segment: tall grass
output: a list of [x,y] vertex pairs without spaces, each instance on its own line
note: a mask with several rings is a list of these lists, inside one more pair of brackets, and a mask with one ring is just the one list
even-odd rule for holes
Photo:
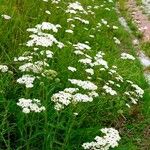
[[[100,134],[99,129],[106,127],[115,127],[120,133],[122,138],[118,150],[129,149],[137,150],[140,146],[137,139],[143,137],[141,132],[144,128],[148,121],[147,117],[149,113],[143,108],[148,107],[149,93],[148,95],[149,88],[144,78],[141,65],[137,59],[134,61],[119,59],[122,52],[130,53],[136,58],[136,52],[132,45],[130,34],[121,26],[118,20],[118,15],[115,10],[115,2],[111,3],[100,0],[90,1],[92,0],[79,1],[85,9],[90,5],[94,14],[90,14],[86,15],[82,14],[77,16],[89,21],[91,23],[86,25],[78,21],[74,21],[75,29],[71,28],[71,23],[67,23],[67,19],[74,16],[65,12],[70,1],[69,0],[63,1],[57,4],[53,4],[50,0],[47,2],[40,0],[26,0],[22,1],[18,0],[0,0],[0,6],[1,14],[6,14],[11,16],[10,21],[0,17],[0,63],[9,67],[9,72],[5,73],[0,73],[0,131],[0,150],[78,150],[83,149],[82,144],[88,141],[92,141],[95,136]],[[87,80],[87,74],[85,71],[88,67],[78,62],[81,57],[75,56],[73,44],[84,43],[88,40],[91,50],[86,53],[93,58],[100,51],[105,53],[104,59],[108,62],[110,68],[114,65],[118,67],[117,72],[126,80],[131,80],[137,84],[147,92],[137,105],[132,105],[130,109],[124,104],[129,101],[122,96],[124,92],[130,88],[127,83],[121,85],[115,97],[108,94],[101,87],[111,79],[108,74],[109,70],[105,72],[100,72],[98,67],[94,69],[95,73],[91,81],[98,86],[98,92],[100,96],[94,99],[93,102],[81,103],[76,104],[72,103],[60,111],[55,110],[55,103],[51,101],[51,97],[56,93],[63,90],[67,87],[78,87],[69,83],[68,79],[74,79]],[[61,49],[56,46],[49,47],[33,46],[39,48],[40,51],[45,50],[51,50],[54,54],[53,58],[47,61],[51,70],[57,71],[57,76],[51,79],[47,77],[43,77],[39,74],[31,74],[41,78],[34,83],[34,87],[30,89],[22,85],[17,83],[17,79],[21,77],[24,73],[17,68],[24,63],[14,61],[14,57],[22,56],[24,52],[28,52],[29,55],[34,52],[33,47],[29,47],[25,45],[29,38],[30,33],[25,30],[43,22],[49,22],[55,24],[60,24],[62,28],[60,28],[58,33],[54,33],[57,40],[63,42],[65,47]],[[16,104],[20,98],[36,98],[40,99],[43,106],[47,109],[39,113],[32,112],[28,114],[23,113],[21,108]],[[76,73],[68,72],[68,66],[73,66],[78,69]],[[39,55],[33,58],[32,62],[39,60],[44,61],[44,56]],[[115,36],[122,42],[119,46],[113,41]],[[110,27],[102,24],[101,19],[107,20]],[[68,29],[72,29],[75,32],[72,34],[64,32]],[[99,22],[103,26],[96,30],[96,27]],[[118,26],[119,30],[114,30],[111,26]],[[51,15],[45,13],[46,9],[50,11]],[[140,116],[144,116],[144,120],[139,120]],[[123,0],[120,6],[124,6]],[[94,34],[94,38],[88,36]],[[80,89],[81,92],[87,92],[82,89]],[[109,11],[104,8],[111,8]],[[146,101],[146,106],[142,104]],[[99,6],[97,9],[93,6]],[[136,109],[137,113],[133,114]]]

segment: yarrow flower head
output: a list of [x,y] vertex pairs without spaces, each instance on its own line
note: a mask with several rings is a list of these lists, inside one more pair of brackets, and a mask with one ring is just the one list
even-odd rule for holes
[[76,68],[69,66],[68,69],[69,70],[72,72],[76,72],[78,70]]
[[32,99],[34,100],[30,99],[20,98],[18,103],[16,104],[22,108],[22,112],[24,113],[28,113],[33,112],[38,113],[42,111],[45,111],[45,107],[41,105],[40,100],[36,99]]
[[105,91],[107,93],[113,96],[113,95],[117,95],[117,92],[110,87],[106,85],[104,85],[103,88]]
[[21,78],[17,79],[17,82],[20,84],[25,84],[26,88],[32,88],[34,86],[33,83],[36,78],[37,77],[32,76],[27,74],[28,75],[23,75]]
[[92,102],[94,97],[97,97],[98,95],[97,93],[93,91],[86,94],[78,93],[76,93],[80,90],[77,88],[67,88],[65,89],[63,90],[65,91],[60,91],[57,93],[53,94],[52,98],[51,96],[51,102],[52,100],[55,104],[55,108],[58,112],[59,111],[63,109],[71,103],[75,104],[81,102]]
[[102,127],[101,132],[105,134],[103,137],[97,136],[95,138],[93,142],[88,142],[83,144],[82,147],[87,150],[109,150],[109,148],[114,148],[118,146],[118,143],[120,140],[121,139],[119,133],[116,129],[112,128],[103,128]]
[[90,81],[85,81],[74,79],[69,79],[69,81],[73,84],[78,86],[84,89],[84,90],[88,90],[93,91],[97,90],[98,87],[93,83]]
[[83,14],[87,14],[87,13],[82,6],[81,3],[80,3],[76,1],[77,2],[71,3],[68,5],[68,10],[67,8],[66,13],[76,14],[79,13]]
[[58,44],[56,45],[60,48],[63,48],[64,46],[64,44],[58,41],[54,36],[55,35],[53,35],[49,33],[45,33],[42,31],[46,30],[50,30],[56,33],[57,33],[59,28],[61,28],[61,26],[59,24],[55,25],[51,23],[47,22],[43,22],[42,24],[38,24],[34,27],[36,28],[28,28],[27,31],[30,32],[35,33],[31,35],[30,36],[31,40],[29,40],[26,44],[26,46],[30,47],[35,45],[38,46],[46,47],[50,47],[54,44]]
[[7,72],[8,72],[8,67],[5,65],[0,65],[0,72],[4,73]]
[[135,57],[127,53],[122,53],[121,55],[121,59],[124,59],[135,60]]
[[78,43],[73,45],[76,50],[80,50],[85,51],[86,50],[90,50],[92,48],[88,45],[83,43]]
[[37,61],[33,63],[25,63],[25,64],[20,66],[19,69],[21,72],[31,72],[38,73],[42,72],[43,68],[47,66],[47,67],[50,65],[43,61]]
[[131,90],[129,90],[125,92],[124,93],[127,98],[131,100],[132,101],[126,104],[129,108],[130,104],[130,103],[135,104],[137,104],[138,100],[143,97],[144,91],[143,89],[142,89],[137,85],[132,82],[133,81],[128,80],[127,81],[130,85],[131,86]]

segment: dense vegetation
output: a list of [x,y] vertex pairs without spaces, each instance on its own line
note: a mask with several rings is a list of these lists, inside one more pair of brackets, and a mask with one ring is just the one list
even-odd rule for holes
[[119,15],[116,9],[116,0],[79,0],[78,2],[69,0],[44,0],[23,0],[1,0],[0,3],[1,16],[0,21],[0,120],[0,150],[79,150],[84,148],[83,143],[93,141],[96,136],[103,136],[100,129],[107,128],[114,129],[120,133],[121,141],[118,136],[119,146],[114,148],[117,150],[136,150],[144,148],[149,148],[149,136],[147,135],[148,127],[150,121],[149,116],[150,114],[149,87],[144,78],[141,64],[136,56],[136,50],[132,44],[132,36],[124,28],[119,21]]

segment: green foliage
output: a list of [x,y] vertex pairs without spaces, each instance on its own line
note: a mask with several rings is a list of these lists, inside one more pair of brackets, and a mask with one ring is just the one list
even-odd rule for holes
[[[50,2],[46,3],[41,0],[0,0],[0,7],[1,13],[10,15],[12,19],[8,21],[0,18],[0,35],[1,39],[0,44],[0,62],[9,66],[13,72],[13,74],[0,74],[0,150],[78,150],[82,149],[81,145],[85,142],[90,141],[97,135],[99,134],[99,129],[103,127],[116,127],[121,133],[122,140],[119,147],[115,150],[136,150],[142,147],[141,146],[138,140],[143,138],[143,131],[148,122],[149,108],[149,88],[144,78],[141,65],[137,58],[134,62],[126,61],[122,61],[120,58],[120,54],[125,51],[130,53],[136,57],[135,50],[131,42],[132,39],[130,34],[125,31],[118,21],[118,14],[113,10],[110,12],[103,9],[95,10],[95,17],[89,15],[86,19],[93,23],[88,25],[87,24],[88,31],[84,30],[81,23],[77,23],[73,35],[69,35],[64,31],[70,27],[66,21],[69,16],[70,15],[63,13],[69,1],[63,1],[59,5],[60,9],[57,9],[55,5]],[[85,79],[84,66],[78,63],[71,46],[67,45],[62,51],[56,47],[51,48],[55,55],[54,60],[49,62],[52,69],[50,72],[45,72],[50,76],[48,80],[43,78],[42,82],[36,84],[32,90],[27,89],[23,86],[21,86],[16,83],[16,79],[23,74],[17,70],[17,64],[13,61],[14,57],[19,56],[24,52],[31,49],[22,44],[28,41],[29,33],[25,30],[30,27],[32,27],[44,21],[51,22],[55,24],[59,24],[63,27],[57,35],[56,34],[57,39],[63,42],[69,41],[73,43],[89,41],[92,48],[91,55],[93,56],[100,50],[105,52],[109,65],[116,65],[118,68],[118,72],[126,79],[131,80],[137,84],[147,92],[139,104],[140,109],[135,106],[131,107],[131,110],[124,107],[123,97],[119,95],[113,98],[105,95],[98,98],[91,103],[82,103],[75,106],[72,104],[60,112],[57,112],[54,108],[54,104],[51,100],[51,96],[55,93],[69,86],[68,78],[76,78]],[[22,113],[20,109],[16,104],[19,98],[25,97],[24,96],[32,98],[36,97],[42,100],[42,104],[46,107],[46,111],[36,114],[33,113],[27,114]],[[106,18],[111,26],[115,25],[120,28],[114,32],[111,28],[103,27],[100,33],[92,30],[102,18]],[[79,1],[84,5],[82,6],[93,5],[91,6],[104,4],[102,0],[95,0],[95,2],[91,2],[91,0]],[[74,65],[78,70],[77,74],[73,75],[66,69],[70,65]],[[113,40],[114,35],[121,40],[121,45],[116,45]],[[115,7],[115,3],[106,3],[106,7]],[[45,14],[45,10],[49,10],[52,14],[49,16]],[[120,4],[123,10],[124,8],[124,1],[120,0]],[[120,88],[120,93],[128,86],[124,85]],[[89,38],[89,34],[95,35],[95,38]],[[104,75],[103,80],[108,79],[108,77]],[[73,115],[76,112],[80,114],[77,116]],[[137,113],[133,114],[135,109],[137,109]],[[100,76],[98,71],[96,76]],[[144,120],[140,118],[144,116]],[[95,82],[99,82],[97,79]]]

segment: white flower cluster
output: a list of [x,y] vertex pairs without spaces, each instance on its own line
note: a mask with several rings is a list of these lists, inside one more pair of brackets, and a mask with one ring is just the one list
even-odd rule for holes
[[106,62],[103,58],[104,53],[103,53],[100,51],[99,51],[94,58],[94,60],[92,60],[92,57],[87,56],[89,55],[84,55],[88,58],[81,59],[78,61],[86,65],[90,65],[91,67],[98,66],[102,66],[107,69],[108,69],[108,65],[107,60]]
[[103,57],[105,54],[103,52],[99,51],[93,59],[91,56],[90,56],[84,53],[85,52],[87,51],[85,50],[91,50],[91,47],[87,45],[82,43],[77,43],[79,44],[74,44],[74,46],[76,50],[73,52],[77,55],[82,55],[86,57],[87,58],[83,58],[79,60],[79,62],[84,64],[85,65],[89,65],[91,67],[98,66],[102,66],[107,69],[108,69],[108,65],[107,61],[105,61]]
[[46,62],[38,61],[37,61],[33,63],[26,63],[20,66],[19,69],[21,72],[31,72],[29,71],[36,73],[40,73],[43,69],[45,66],[49,66]]
[[[27,87],[25,88],[31,88],[35,85],[34,84],[35,79],[39,79],[45,78],[52,81],[57,76],[57,72],[53,70],[50,69],[49,62],[50,59],[53,58],[54,53],[50,50],[44,48],[40,48],[34,47],[33,50],[35,51],[28,52],[30,51],[25,51],[22,56],[14,58],[14,61],[19,63],[22,62],[24,63],[19,66],[19,70],[22,72],[26,72],[28,73],[24,75],[18,79],[17,78],[17,83],[22,84],[23,84]],[[56,44],[58,48],[63,48],[64,44],[58,41],[57,40],[52,34],[47,33],[48,32],[52,32],[57,33],[59,29],[61,27],[59,24],[55,25],[51,23],[47,22],[42,22],[44,23],[38,24],[34,27],[36,28],[28,28],[27,30],[28,32],[32,32],[33,34],[30,35],[31,40],[29,40],[26,44],[26,46],[31,47],[35,45],[38,46],[46,47],[50,47],[54,45],[52,44]],[[23,107],[23,112],[28,113],[31,111],[36,112],[40,112],[46,108],[44,107],[37,107],[41,105],[40,104],[37,99],[32,100],[28,99],[20,99],[20,102],[16,104]],[[28,104],[27,107],[22,106],[27,103]],[[35,77],[33,74],[35,74],[35,73],[39,75]],[[45,30],[46,32],[45,34],[44,32]]]
[[26,88],[32,88],[33,87],[33,83],[36,78],[37,77],[32,76],[27,74],[28,75],[23,75],[21,78],[17,79],[17,83],[21,84],[25,84]]
[[74,19],[80,21],[80,22],[85,24],[89,24],[89,21],[79,17],[74,17]]
[[35,33],[31,35],[30,36],[31,40],[30,40],[25,44],[30,47],[35,45],[37,46],[50,47],[54,44],[58,44],[56,45],[60,48],[63,48],[64,46],[64,44],[58,41],[53,35],[48,33],[44,33],[43,30],[50,30],[56,33],[57,33],[59,28],[61,28],[61,26],[59,24],[55,25],[51,23],[47,22],[43,22],[42,24],[38,24],[34,27],[36,28],[28,28],[27,31],[30,32]]
[[57,93],[53,94],[52,98],[51,96],[51,102],[52,100],[55,104],[55,109],[58,111],[62,110],[63,108],[64,110],[64,107],[69,105],[71,103],[75,103],[73,104],[80,102],[91,102],[93,101],[93,97],[97,97],[99,95],[95,92],[92,92],[87,95],[87,94],[78,93],[76,92],[80,90],[77,88],[67,88],[65,89],[63,90],[65,91],[60,91]]
[[117,73],[116,69],[118,68],[116,66],[112,66],[112,67],[109,71],[108,73],[113,77],[115,77],[113,78],[119,82],[122,82],[123,84],[124,80],[123,77]]
[[87,13],[82,6],[81,3],[80,3],[76,1],[77,2],[71,3],[68,5],[68,10],[67,8],[66,13],[76,14],[79,13],[83,14],[87,14]]
[[113,38],[115,43],[119,45],[121,44],[120,40],[118,38],[114,37]]
[[93,75],[94,75],[94,69],[90,68],[85,70],[88,74]]
[[121,59],[124,59],[135,60],[135,57],[127,53],[122,53],[121,55]]
[[[127,81],[131,86],[132,89],[130,91],[126,91],[125,94],[131,101],[132,104],[137,104],[137,103],[140,97],[141,98],[142,98],[144,93],[144,89],[143,91],[139,86],[135,84],[131,81],[127,80]],[[130,103],[127,103],[129,107],[130,107]]]
[[73,84],[78,86],[84,89],[85,90],[89,90],[93,91],[97,90],[98,87],[93,83],[90,81],[85,81],[74,79],[69,79],[69,81]]
[[105,128],[101,129],[101,132],[105,134],[105,136],[101,137],[100,136],[96,136],[94,140],[96,141],[84,143],[82,146],[84,149],[91,150],[109,150],[110,148],[114,148],[118,146],[118,142],[119,142],[121,138],[118,131],[116,129],[112,128]]
[[108,23],[105,19],[101,19],[101,22],[105,25],[109,24]]
[[45,54],[47,58],[53,58],[53,54],[54,54],[52,51],[48,50],[44,50],[39,53],[42,55],[44,55]]
[[61,28],[61,26],[59,24],[55,25],[49,22],[43,22],[40,24],[38,24],[34,27],[36,28],[28,28],[27,31],[30,32],[37,33],[42,31],[43,30],[52,30],[52,31],[57,33],[59,28]]
[[57,40],[52,34],[44,33],[38,33],[37,35],[35,34],[30,35],[31,40],[30,40],[25,44],[29,47],[34,46],[35,44],[35,46],[50,47],[54,44],[58,44],[56,45],[60,48],[63,48],[64,46],[64,44],[58,41]]
[[35,112],[38,113],[44,111],[45,111],[45,107],[41,105],[40,100],[36,99],[31,100],[31,99],[20,98],[19,101],[18,103],[17,101],[17,105],[21,107],[22,108],[22,112],[27,114],[31,112]]
[[93,101],[93,97],[85,94],[77,93],[74,95],[73,96],[73,101],[76,102],[92,102]]
[[88,45],[83,43],[78,43],[73,45],[76,50],[87,51],[85,50],[90,50],[92,48]]
[[60,110],[64,109],[64,107],[69,105],[71,102],[72,98],[72,94],[62,91],[58,91],[60,92],[53,94],[52,98],[51,96],[51,102],[52,100],[55,104],[55,109],[59,111]]
[[[37,32],[36,33],[38,33],[39,31],[41,31],[41,30],[52,30],[53,32],[56,32],[57,34],[59,28],[61,28],[61,26],[58,24],[55,25],[49,22],[42,22],[42,24],[38,24],[35,26],[36,28],[33,28],[33,30],[35,30],[36,31],[37,30]],[[30,28],[29,29],[27,29],[27,31],[30,31]],[[31,29],[32,29],[32,28]],[[32,30],[31,30],[32,31]]]
[[104,60],[103,57],[105,54],[103,52],[99,51],[94,58],[95,60],[96,61],[92,64],[95,66],[97,66],[101,65],[105,68],[108,69],[108,65],[107,61]]
[[0,72],[4,73],[7,72],[8,72],[8,67],[5,65],[0,65]]
[[105,91],[107,93],[113,96],[113,95],[117,95],[117,92],[107,85],[104,85],[103,88]]
[[[87,10],[88,14],[94,15],[96,13],[91,9],[95,9],[93,7],[89,5],[88,7],[87,5]],[[95,7],[95,6],[94,5],[94,7]]]
[[[102,85],[102,87],[105,92],[106,93],[112,95],[110,96],[114,96],[118,94],[117,91],[121,86],[120,84],[124,83],[125,81],[122,76],[118,74],[116,70],[117,68],[116,66],[112,66],[112,68],[109,68],[107,61],[106,62],[103,58],[105,54],[103,52],[99,51],[94,58],[86,54],[87,51],[88,53],[88,50],[91,50],[91,47],[87,45],[82,43],[78,43],[73,45],[75,49],[74,53],[77,55],[81,55],[87,58],[83,58],[79,59],[79,62],[84,64],[86,68],[87,66],[88,68],[84,70],[89,74],[87,75],[92,75],[90,76],[88,76],[87,79],[92,79],[92,77],[91,76],[94,75],[94,70],[95,70],[94,66],[98,66],[103,68],[98,69],[101,71],[104,70],[108,71],[108,74],[110,74],[112,80],[108,80],[108,82],[105,81],[106,84],[104,85]],[[135,86],[132,86],[132,89],[131,91],[125,92],[126,96],[130,97],[131,100],[133,104],[136,104],[139,98],[141,98],[143,94],[143,90],[134,85]],[[91,81],[83,81],[76,79],[69,79],[69,81],[73,84],[78,86],[84,89],[85,90],[89,89],[92,90],[92,88],[90,88],[91,84],[89,87],[88,83]],[[137,92],[133,87],[134,87],[138,89]],[[98,86],[97,88],[93,89],[93,91],[96,90],[97,90]],[[141,95],[138,95],[138,93],[141,93]],[[88,93],[87,95],[89,95]],[[129,99],[128,97],[127,99]],[[113,80],[115,81],[112,81]]]
[[20,62],[23,61],[27,61],[25,60],[30,61],[32,61],[33,57],[31,56],[21,56],[17,58],[15,56],[14,60],[15,62],[20,61]]

